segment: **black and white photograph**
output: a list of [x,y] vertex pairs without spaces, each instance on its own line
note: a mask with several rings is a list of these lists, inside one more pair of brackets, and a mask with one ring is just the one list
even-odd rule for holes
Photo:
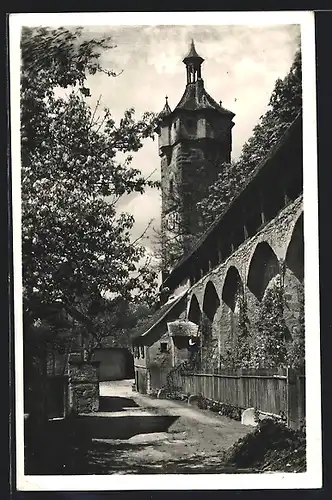
[[316,101],[314,16],[312,12],[246,12],[10,14],[10,93],[14,285],[15,415],[17,490],[69,490],[320,488],[322,483],[321,433]]

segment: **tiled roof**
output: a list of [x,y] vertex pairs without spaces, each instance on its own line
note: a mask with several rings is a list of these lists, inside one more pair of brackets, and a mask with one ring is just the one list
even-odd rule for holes
[[172,112],[167,99],[168,99],[166,96],[166,102],[163,109],[162,110],[159,114],[158,118],[162,118],[168,115]]
[[194,42],[192,39],[190,49],[187,55],[183,60],[184,63],[189,62],[194,59],[199,60],[201,64],[204,60],[201,56],[199,56],[196,50],[194,43]]
[[204,83],[202,79],[198,79],[196,82],[187,84],[185,91],[180,101],[175,109],[183,109],[193,111],[203,109],[213,109],[223,114],[229,115],[232,119],[235,115],[235,114],[219,105],[207,92],[204,87]]
[[[152,314],[142,326],[138,326],[134,331],[132,338],[133,342],[139,338],[147,336],[157,326],[162,322],[167,319],[176,319],[178,312],[176,306],[183,300],[186,295],[187,291],[184,291],[181,295],[177,296],[170,300],[159,308],[154,314]],[[173,311],[175,315],[175,318],[173,318],[172,313]]]

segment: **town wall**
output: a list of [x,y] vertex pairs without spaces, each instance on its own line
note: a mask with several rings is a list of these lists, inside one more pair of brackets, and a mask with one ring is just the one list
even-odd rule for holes
[[257,321],[262,299],[268,288],[279,278],[283,286],[285,302],[284,317],[287,327],[289,340],[292,338],[292,332],[298,328],[301,296],[304,288],[303,251],[303,220],[302,195],[281,211],[278,216],[264,227],[253,237],[245,241],[226,261],[212,269],[193,285],[188,294],[187,309],[187,318],[197,323],[191,316],[190,310],[192,299],[198,300],[200,320],[210,321],[211,333],[214,345],[218,345],[219,354],[233,348],[238,334],[239,314],[239,298],[242,297],[246,304],[249,323],[249,330],[254,328]]

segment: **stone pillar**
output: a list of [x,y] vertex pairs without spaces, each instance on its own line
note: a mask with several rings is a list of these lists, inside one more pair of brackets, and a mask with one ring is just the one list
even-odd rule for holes
[[99,362],[90,362],[76,361],[69,364],[69,379],[68,402],[68,409],[70,413],[74,412],[78,414],[94,412],[99,411]]
[[151,392],[151,376],[150,371],[151,370],[147,369],[147,373],[146,378],[147,376],[146,380],[147,394],[150,394]]
[[172,367],[175,367],[175,349],[174,340],[172,336],[170,338],[171,351]]

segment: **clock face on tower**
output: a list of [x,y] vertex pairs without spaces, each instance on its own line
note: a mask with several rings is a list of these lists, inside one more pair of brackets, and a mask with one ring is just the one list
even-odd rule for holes
[[177,211],[173,211],[169,213],[165,216],[166,228],[168,231],[172,231],[176,230],[179,225],[179,214]]

